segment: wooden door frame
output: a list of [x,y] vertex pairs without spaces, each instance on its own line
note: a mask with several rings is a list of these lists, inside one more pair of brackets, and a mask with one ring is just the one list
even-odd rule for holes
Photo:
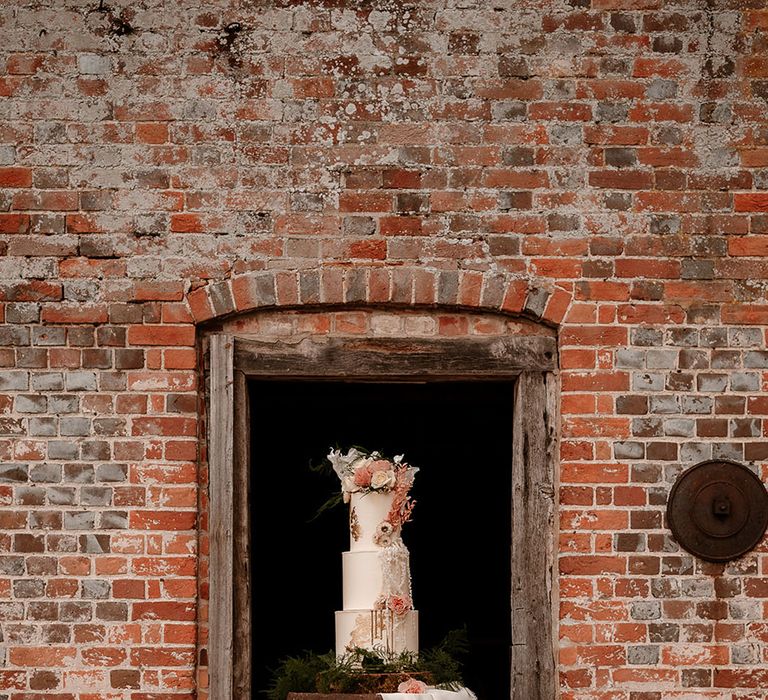
[[295,342],[257,340],[216,333],[209,337],[209,523],[210,559],[208,663],[211,699],[232,700],[250,697],[251,628],[248,513],[249,437],[248,379],[426,381],[442,379],[515,380],[512,438],[512,601],[511,700],[551,700],[557,696],[556,648],[555,505],[559,411],[556,340],[548,336],[512,336],[451,339],[439,338],[334,338],[318,335]]

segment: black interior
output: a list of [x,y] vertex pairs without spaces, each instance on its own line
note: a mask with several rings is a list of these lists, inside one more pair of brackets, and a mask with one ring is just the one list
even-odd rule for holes
[[418,501],[413,519],[404,529],[404,541],[410,550],[414,598],[420,617],[420,648],[435,645],[448,631],[467,626],[471,650],[465,660],[465,683],[483,700],[510,697],[510,607],[512,382],[355,383],[296,381],[258,381],[249,384],[252,421],[251,464],[254,698],[269,684],[270,672],[281,657],[306,650],[327,651],[334,648],[334,611],[342,608],[341,552],[348,549],[347,511],[341,506],[312,520],[319,506],[340,487],[336,476],[311,472],[309,465],[322,463],[331,445],[346,450],[351,444],[379,450],[388,456],[404,453],[406,461],[421,468],[411,494]]

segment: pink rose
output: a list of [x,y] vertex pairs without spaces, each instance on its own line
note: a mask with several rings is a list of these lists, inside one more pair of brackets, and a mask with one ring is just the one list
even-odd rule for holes
[[427,687],[425,683],[421,681],[412,678],[408,678],[407,680],[399,684],[398,689],[398,693],[411,694],[419,694],[426,693]]
[[372,470],[370,464],[357,469],[354,474],[354,482],[356,486],[363,488],[371,487]]
[[391,463],[387,460],[376,460],[369,465],[372,472],[385,471],[389,471],[392,467]]
[[411,602],[407,597],[403,596],[393,595],[388,599],[388,608],[397,615],[403,615],[411,609]]

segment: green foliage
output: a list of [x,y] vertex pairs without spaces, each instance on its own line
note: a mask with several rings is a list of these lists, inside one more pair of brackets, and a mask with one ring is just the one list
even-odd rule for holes
[[264,692],[270,700],[285,700],[289,692],[316,692],[318,675],[335,663],[335,655],[331,652],[322,655],[308,651],[299,656],[286,658],[281,661],[278,667],[274,672],[271,687]]
[[456,689],[462,686],[461,662],[456,658],[466,654],[468,649],[466,629],[451,631],[436,647],[422,651],[419,655],[406,651],[396,654],[379,649],[370,650],[357,648],[338,659],[332,652],[322,654],[307,652],[297,657],[289,657],[283,660],[274,673],[272,684],[266,693],[269,700],[286,700],[288,692],[356,692],[366,674],[417,674],[431,679],[430,683],[442,689]]

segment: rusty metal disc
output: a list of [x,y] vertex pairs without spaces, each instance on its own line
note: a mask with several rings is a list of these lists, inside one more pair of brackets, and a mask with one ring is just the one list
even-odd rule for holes
[[668,522],[675,538],[683,548],[701,559],[714,562],[726,562],[737,558],[754,548],[761,540],[768,526],[768,492],[759,477],[744,465],[726,460],[712,460],[699,463],[681,474],[670,492],[667,509]]

